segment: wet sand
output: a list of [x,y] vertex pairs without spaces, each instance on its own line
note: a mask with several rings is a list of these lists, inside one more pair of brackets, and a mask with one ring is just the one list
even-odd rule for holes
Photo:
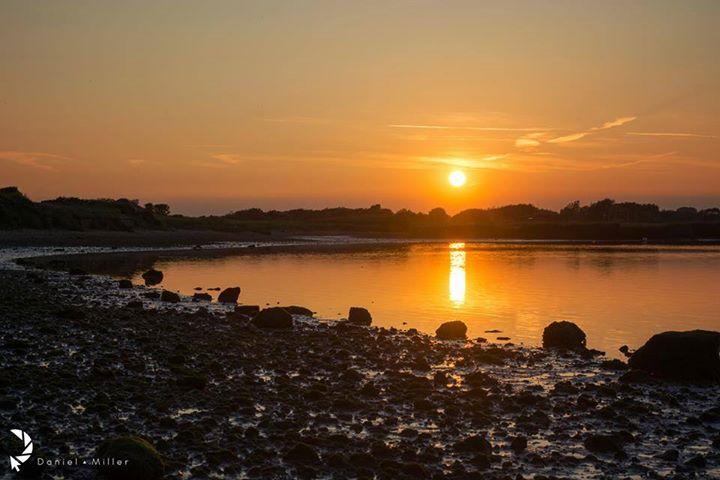
[[[413,331],[362,327],[295,316],[292,331],[260,330],[228,306],[194,303],[185,298],[180,304],[166,304],[145,297],[152,289],[142,286],[122,290],[108,277],[76,275],[50,271],[1,271],[0,275],[2,423],[32,431],[38,458],[88,457],[104,439],[132,432],[152,442],[166,461],[167,478],[382,478],[629,478],[636,477],[711,478],[720,475],[720,410],[717,403],[718,387],[633,382],[619,362],[511,345],[489,345],[479,339],[443,342]],[[39,475],[60,475],[79,480],[94,478],[92,467],[77,465],[45,467]]]

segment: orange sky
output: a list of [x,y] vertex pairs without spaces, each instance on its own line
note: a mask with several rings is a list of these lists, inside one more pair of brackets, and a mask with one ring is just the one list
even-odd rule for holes
[[[0,5],[0,185],[17,185],[34,200],[63,195],[139,198],[143,201],[169,202],[177,212],[219,213],[250,206],[273,208],[382,205],[426,210],[439,205],[451,211],[523,201],[556,208],[576,198],[585,201],[606,197],[657,202],[665,206],[720,204],[720,66],[718,61],[720,1],[636,1],[296,1],[48,1],[4,0]],[[454,190],[447,183],[447,174],[458,167],[468,175],[467,186]]]

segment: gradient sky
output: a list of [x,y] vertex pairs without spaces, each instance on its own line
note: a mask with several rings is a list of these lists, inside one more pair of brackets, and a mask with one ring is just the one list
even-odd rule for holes
[[[720,205],[720,2],[716,1],[292,1],[50,1],[0,0],[0,185],[17,185],[34,200],[64,195],[138,198],[142,201],[169,202],[177,212],[219,213],[250,206],[273,208],[382,205],[425,210],[442,205],[450,211],[520,202],[555,208],[575,199],[586,201],[607,197],[655,202],[667,207]],[[456,167],[465,170],[469,183],[459,190],[449,187],[446,175]]]

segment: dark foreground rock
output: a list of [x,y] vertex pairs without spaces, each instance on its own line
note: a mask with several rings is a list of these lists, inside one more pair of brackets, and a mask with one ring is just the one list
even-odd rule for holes
[[133,288],[133,285],[130,279],[122,279],[118,281],[118,287],[121,289],[129,289]]
[[440,325],[436,331],[436,336],[440,339],[446,340],[459,339],[466,339],[467,327],[465,323],[461,321],[449,321],[451,322],[446,322]]
[[241,291],[240,287],[230,287],[222,291],[218,296],[218,302],[223,303],[237,303]]
[[631,368],[648,372],[652,375],[661,378],[684,381],[720,381],[720,332],[694,330],[682,332],[666,332],[655,335],[631,356],[628,363]]
[[542,341],[543,347],[549,349],[572,350],[581,350],[586,348],[586,335],[576,324],[566,321],[561,321],[557,322],[553,322],[544,329]]
[[266,329],[293,329],[293,322],[292,315],[284,309],[280,307],[272,307],[261,310],[252,320],[253,325],[259,328]]
[[177,303],[181,301],[179,294],[165,290],[163,290],[160,296],[160,301],[164,302],[173,303]]
[[147,440],[133,436],[125,436],[106,441],[98,447],[96,454],[97,458],[108,460],[109,465],[103,465],[98,468],[101,477],[110,480],[158,480],[162,478],[164,471],[164,466],[161,456]]
[[350,307],[348,317],[348,321],[353,324],[358,325],[366,326],[370,326],[372,322],[372,317],[368,310],[362,307]]
[[153,286],[161,283],[164,277],[163,272],[154,269],[150,269],[142,274],[142,278],[143,278],[147,286]]
[[256,315],[260,312],[260,307],[257,305],[237,305],[234,310],[235,313],[246,316],[252,317]]
[[194,292],[192,299],[194,302],[205,301],[212,301],[212,297],[209,293],[201,292],[196,292],[195,294]]
[[315,313],[313,311],[305,307],[293,305],[289,306],[285,306],[281,307],[289,313],[293,315],[297,315],[308,316],[312,317]]

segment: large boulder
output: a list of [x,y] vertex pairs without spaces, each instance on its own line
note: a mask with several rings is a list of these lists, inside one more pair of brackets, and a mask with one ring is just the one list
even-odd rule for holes
[[233,311],[238,314],[252,317],[256,315],[260,312],[260,307],[257,305],[237,305]]
[[586,334],[574,323],[566,321],[560,321],[558,322],[553,322],[544,329],[543,336],[543,347],[547,349],[574,350],[586,350]]
[[631,356],[628,363],[631,368],[648,372],[654,377],[685,381],[715,381],[720,380],[720,332],[700,330],[679,332],[670,331],[655,335]]
[[143,278],[147,286],[153,286],[158,284],[162,282],[164,276],[162,272],[151,268],[151,269],[142,274],[142,278]]
[[441,324],[436,331],[437,338],[445,340],[460,339],[466,339],[467,327],[465,323],[461,321],[449,321]]
[[160,301],[165,302],[173,303],[177,303],[180,302],[180,298],[179,294],[165,290],[163,290],[160,296]]
[[237,303],[238,298],[241,290],[240,287],[231,287],[225,289],[219,294],[218,298],[218,302],[223,303]]
[[253,325],[259,328],[268,329],[289,329],[293,328],[293,322],[292,315],[284,309],[280,307],[272,307],[261,310],[252,320]]
[[353,324],[366,326],[370,326],[372,322],[372,317],[368,310],[362,307],[351,307],[349,310],[348,321]]
[[99,469],[101,477],[110,480],[158,480],[162,478],[164,473],[164,466],[161,456],[147,440],[134,436],[124,436],[103,442],[97,449],[96,457],[103,460],[107,459],[107,462],[101,462]]
[[313,311],[305,307],[293,305],[289,306],[283,306],[282,308],[286,310],[289,314],[296,315],[308,316],[312,317],[315,313]]

